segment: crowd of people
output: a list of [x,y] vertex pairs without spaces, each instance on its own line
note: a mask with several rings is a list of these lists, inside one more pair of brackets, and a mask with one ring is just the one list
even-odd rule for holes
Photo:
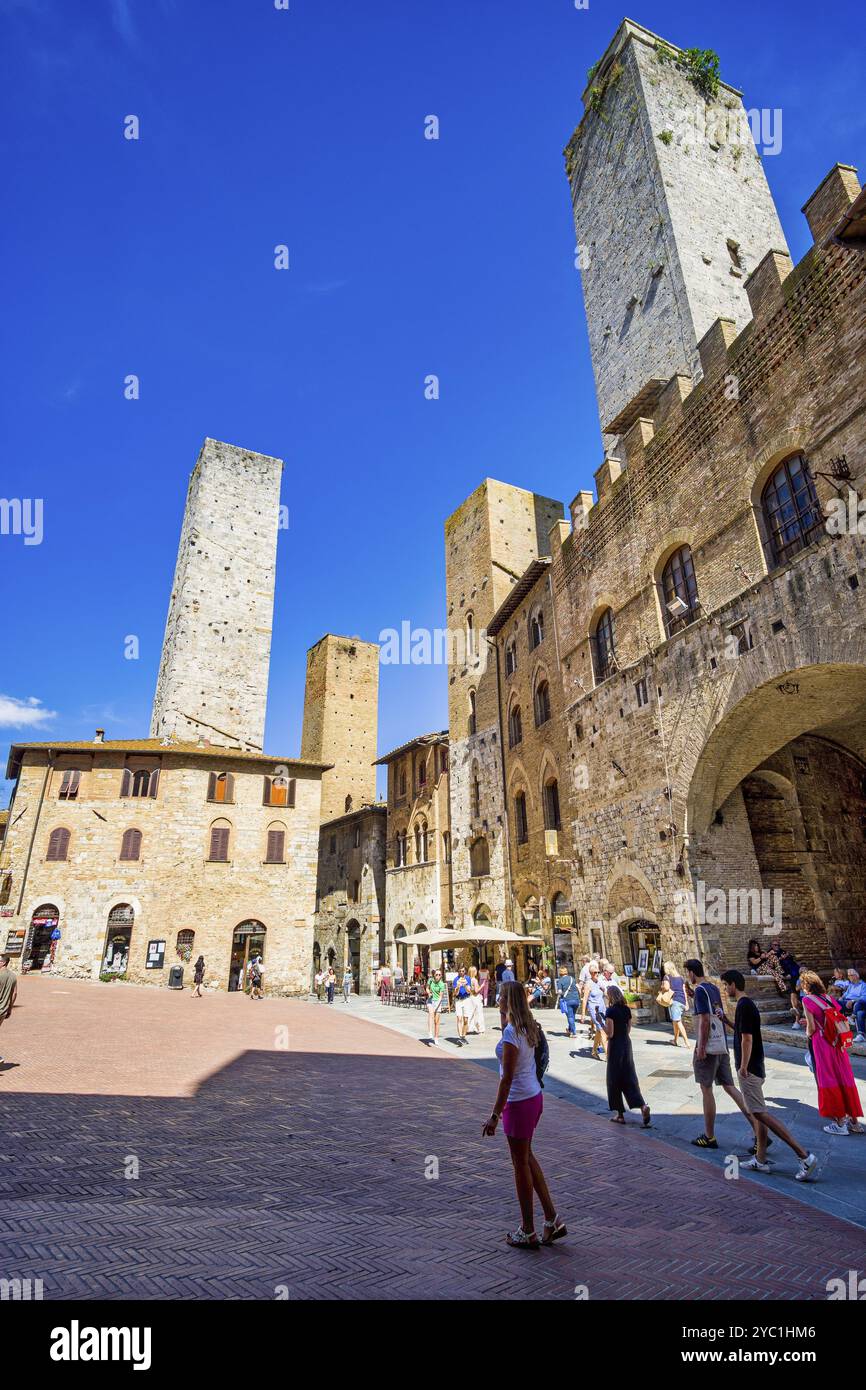
[[[747,1171],[772,1172],[768,1151],[775,1138],[791,1149],[797,1161],[795,1180],[806,1183],[817,1178],[818,1160],[769,1109],[763,1090],[766,1073],[760,1009],[746,990],[746,974],[733,968],[720,975],[726,997],[733,1006],[733,1022],[727,1016],[719,986],[705,977],[702,961],[692,957],[679,969],[667,960],[656,1002],[668,1010],[673,1029],[672,1045],[692,1049],[694,1075],[702,1096],[703,1131],[691,1141],[700,1149],[717,1149],[715,1087],[720,1087],[736,1105],[749,1127],[751,1145],[742,1165]],[[544,1002],[551,992],[547,973],[541,970],[523,984],[508,979],[497,990],[502,1029],[496,1052],[501,1074],[494,1107],[481,1132],[493,1136],[501,1119],[512,1160],[522,1224],[505,1238],[516,1249],[537,1249],[567,1234],[531,1144],[543,1111],[543,1074],[550,1054],[532,1005]],[[863,1110],[848,1051],[854,1036],[848,1017],[854,1017],[857,1041],[863,1041],[866,992],[857,970],[836,970],[828,987],[816,972],[803,968],[776,940],[766,953],[748,949],[749,970],[756,975],[771,974],[781,992],[797,1000],[795,1023],[806,1031],[806,1061],[816,1080],[818,1111],[827,1134],[844,1137],[864,1134]],[[587,1026],[592,1059],[606,1060],[607,1099],[613,1124],[626,1125],[626,1111],[639,1110],[643,1129],[652,1126],[651,1111],[641,1091],[631,1043],[632,1013],[614,968],[607,960],[582,958],[577,973],[562,965],[553,986],[569,1039],[578,1037],[577,1024]],[[545,1218],[540,1237],[535,1229],[534,1204],[537,1196]],[[694,1046],[682,1021],[690,1008],[694,1017]],[[733,1071],[727,1035],[733,1042]]]

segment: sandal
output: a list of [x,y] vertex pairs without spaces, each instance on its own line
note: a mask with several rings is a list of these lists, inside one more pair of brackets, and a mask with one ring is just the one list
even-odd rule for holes
[[651,1127],[651,1110],[648,1105],[644,1105],[641,1111],[643,1118],[643,1128]]
[[534,1231],[527,1233],[520,1226],[516,1231],[512,1233],[507,1233],[505,1238],[507,1243],[514,1248],[538,1250],[540,1246],[538,1238]]
[[562,1238],[567,1235],[567,1228],[565,1224],[557,1215],[552,1222],[545,1221],[541,1241],[541,1245],[550,1245],[554,1241]]
[[627,1124],[623,1115],[618,1115],[616,1116],[610,1116],[610,1123],[616,1123],[622,1125]]

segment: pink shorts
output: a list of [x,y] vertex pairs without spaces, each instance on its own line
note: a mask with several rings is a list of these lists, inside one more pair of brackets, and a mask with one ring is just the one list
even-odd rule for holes
[[527,1140],[532,1138],[541,1117],[543,1106],[542,1093],[517,1102],[507,1102],[502,1113],[503,1130],[507,1138]]

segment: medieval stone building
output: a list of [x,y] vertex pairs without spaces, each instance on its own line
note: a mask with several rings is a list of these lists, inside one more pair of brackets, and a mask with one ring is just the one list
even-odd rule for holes
[[[565,153],[579,244],[585,248],[584,293],[606,455],[596,474],[597,498],[583,491],[572,502],[570,524],[559,520],[485,618],[497,654],[487,665],[499,687],[486,719],[489,785],[501,785],[507,806],[503,922],[513,928],[537,902],[553,948],[553,929],[573,923],[572,951],[600,948],[621,965],[701,953],[712,968],[743,963],[748,937],[781,934],[803,959],[820,968],[864,958],[866,907],[866,528],[858,511],[866,482],[866,271],[863,194],[852,167],[835,165],[804,207],[815,244],[795,267],[786,249],[737,92],[722,84],[715,95],[702,90],[685,57],[626,20],[603,56],[585,96],[585,114]],[[465,739],[465,699],[452,712],[452,730]]]

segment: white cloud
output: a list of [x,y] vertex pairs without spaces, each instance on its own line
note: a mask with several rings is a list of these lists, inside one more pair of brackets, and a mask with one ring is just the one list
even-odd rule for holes
[[25,701],[11,696],[0,694],[0,727],[38,729],[45,723],[55,718],[57,712],[46,709],[36,697],[28,697]]

